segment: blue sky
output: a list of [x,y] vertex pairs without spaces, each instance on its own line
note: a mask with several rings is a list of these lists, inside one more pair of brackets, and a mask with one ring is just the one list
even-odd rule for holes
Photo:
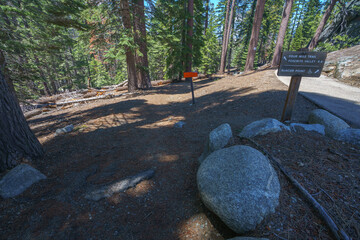
[[215,8],[216,7],[218,2],[220,1],[218,0],[210,0],[210,3],[214,3]]

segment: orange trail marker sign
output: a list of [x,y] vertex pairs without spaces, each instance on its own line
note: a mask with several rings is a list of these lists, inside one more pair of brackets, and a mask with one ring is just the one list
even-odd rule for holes
[[198,75],[198,73],[196,72],[184,72],[184,78],[188,78],[197,77]]
[[198,75],[198,73],[196,72],[184,72],[184,78],[190,78],[191,87],[192,95],[192,104],[195,104],[194,90],[193,85],[192,77],[197,77]]

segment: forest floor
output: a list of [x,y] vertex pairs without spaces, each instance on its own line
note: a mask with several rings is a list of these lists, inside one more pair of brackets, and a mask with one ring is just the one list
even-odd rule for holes
[[[195,88],[196,104],[192,106],[189,82],[175,83],[140,92],[126,99],[117,98],[82,104],[72,108],[42,114],[28,120],[30,126],[42,144],[46,152],[45,158],[29,163],[46,175],[47,179],[35,184],[17,198],[0,200],[0,239],[157,239],[165,240],[176,239],[225,239],[237,236],[201,203],[196,186],[197,159],[201,154],[207,137],[211,130],[223,123],[229,123],[235,136],[246,124],[265,118],[280,118],[286,95],[287,87],[276,79],[272,69],[245,75],[238,75],[199,80],[194,83]],[[354,239],[360,239],[360,150],[354,146],[333,140],[315,133],[277,133],[255,138],[255,140],[281,161],[283,165],[294,172],[294,176],[327,210],[337,223]],[[280,172],[278,172],[281,185],[280,203],[275,212],[261,223],[256,230],[244,235],[264,237],[271,239],[333,239],[326,226]],[[98,201],[86,200],[84,195],[94,186],[113,182],[144,171],[151,168],[156,168],[155,176],[126,191]],[[308,115],[316,106],[299,94],[292,119],[297,122],[306,122]],[[54,137],[55,130],[73,123],[75,130],[65,135]],[[181,128],[173,128],[178,120],[187,123]],[[252,144],[236,138],[236,144]]]

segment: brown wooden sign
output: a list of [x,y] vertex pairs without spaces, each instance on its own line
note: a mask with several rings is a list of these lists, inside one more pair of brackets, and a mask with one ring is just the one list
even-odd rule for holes
[[277,75],[280,76],[291,76],[312,77],[320,77],[325,61],[327,53],[323,52],[319,52],[297,51],[285,51],[282,55],[280,64]]

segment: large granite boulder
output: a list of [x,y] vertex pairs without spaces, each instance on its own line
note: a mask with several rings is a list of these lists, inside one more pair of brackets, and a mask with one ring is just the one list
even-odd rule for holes
[[308,120],[309,123],[314,124],[320,124],[325,126],[325,134],[330,137],[333,138],[337,135],[339,131],[346,129],[350,127],[346,122],[325,110],[319,109],[314,109],[310,114]]
[[348,129],[344,129],[340,131],[339,131],[335,137],[335,139],[341,141],[350,143],[355,145],[360,146],[360,129],[346,128]]
[[0,194],[3,198],[7,198],[14,197],[20,194],[33,184],[43,179],[46,179],[46,176],[44,175],[36,169],[26,164],[20,164],[9,172],[1,179],[0,184]]
[[224,147],[230,142],[233,140],[233,136],[231,128],[229,124],[228,123],[224,123],[215,129],[210,132],[207,142],[205,144],[204,150],[202,154],[198,159],[199,163],[200,163],[211,153]]
[[282,123],[275,119],[270,118],[266,118],[258,121],[253,122],[246,126],[244,128],[239,135],[241,137],[245,137],[249,138],[254,137],[260,135],[265,135],[272,132],[278,132],[286,130],[286,131],[290,131],[290,128]]
[[274,212],[278,204],[280,191],[280,184],[276,173],[266,157],[257,150],[247,146],[236,145],[231,147],[219,150],[212,153],[203,161],[198,170],[197,175],[197,183],[200,195],[205,205],[212,211],[221,218],[224,223],[231,229],[240,234],[255,229],[258,224],[268,215]]

